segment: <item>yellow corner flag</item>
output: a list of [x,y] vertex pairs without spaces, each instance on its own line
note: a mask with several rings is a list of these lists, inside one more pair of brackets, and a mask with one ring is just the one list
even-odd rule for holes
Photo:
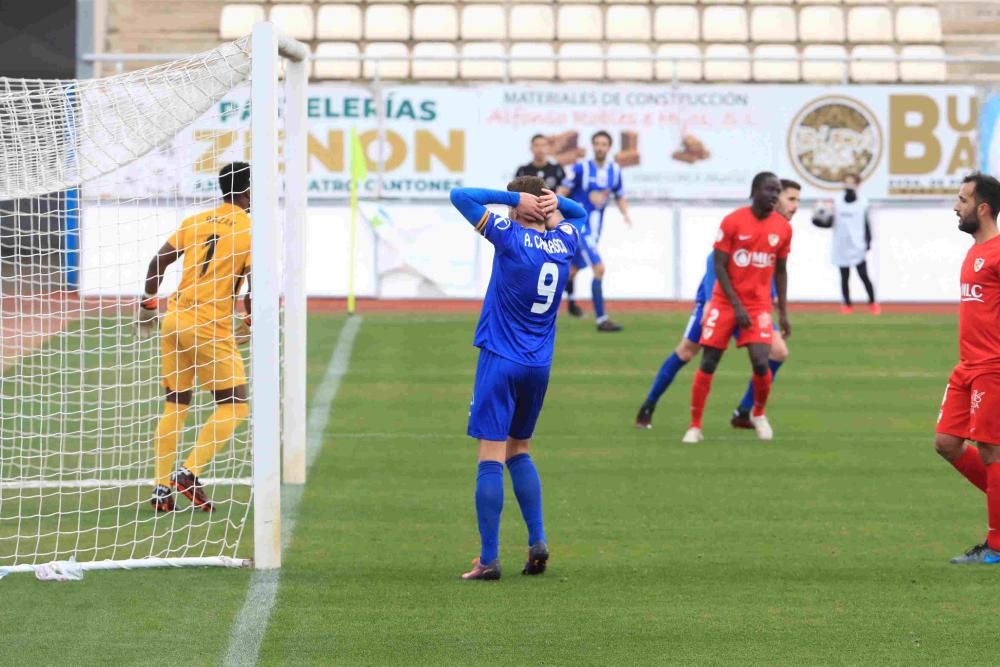
[[356,253],[356,234],[358,211],[358,187],[364,185],[368,177],[367,156],[356,130],[352,128],[351,133],[350,172],[351,176],[350,195],[351,216],[350,239],[350,256],[348,294],[348,313],[352,315],[355,311],[355,275]]

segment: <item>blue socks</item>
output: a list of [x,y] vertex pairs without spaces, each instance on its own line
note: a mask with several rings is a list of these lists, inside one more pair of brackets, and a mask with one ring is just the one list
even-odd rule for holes
[[[739,405],[739,409],[750,411],[753,406],[753,383],[751,379],[747,391],[745,394]],[[772,375],[772,380],[777,374],[779,369],[784,362],[769,360],[768,362]]]
[[602,322],[605,317],[604,302],[602,280],[598,279],[593,279],[592,284],[592,300],[597,320],[598,323]]
[[[500,523],[503,504],[503,464],[496,461],[480,461],[478,467],[475,502],[481,541],[480,563],[485,564],[498,560]],[[529,453],[524,453],[512,457],[507,462],[515,494],[528,530],[528,546],[546,541],[542,511],[542,497],[540,477]]]
[[542,509],[542,498],[540,478],[536,468],[529,454],[524,452],[507,460],[507,466],[511,476],[514,491],[521,510],[522,515],[528,530],[528,545],[530,546],[540,541],[546,541],[543,522]]
[[480,563],[484,565],[498,559],[500,522],[503,503],[503,464],[496,461],[481,461],[478,465],[478,471],[475,495],[475,500],[481,543]]
[[654,380],[653,384],[647,397],[647,403],[655,404],[672,383],[675,377],[680,370],[687,362],[680,359],[678,355],[674,351],[664,362],[660,368]]

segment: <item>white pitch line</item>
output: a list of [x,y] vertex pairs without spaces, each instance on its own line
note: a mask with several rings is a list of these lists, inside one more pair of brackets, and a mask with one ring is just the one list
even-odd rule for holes
[[[227,666],[252,666],[257,664],[261,646],[275,602],[280,580],[280,569],[272,570],[257,570],[253,572],[245,600],[232,627],[223,664]],[[308,470],[316,459],[321,449],[332,406],[343,377],[347,372],[355,338],[361,324],[361,317],[350,317],[343,327],[327,367],[325,375],[314,396],[308,415],[306,465]],[[304,485],[282,485],[282,553],[286,552],[296,524],[297,508],[303,493]]]

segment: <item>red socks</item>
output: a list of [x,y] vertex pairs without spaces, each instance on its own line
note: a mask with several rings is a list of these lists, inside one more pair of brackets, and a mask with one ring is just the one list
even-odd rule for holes
[[951,462],[952,466],[974,485],[984,492],[987,492],[987,468],[983,462],[978,449],[976,446],[965,445],[960,457]]
[[987,486],[986,490],[988,514],[988,523],[989,529],[987,539],[987,544],[991,549],[1000,550],[1000,462],[986,466]]
[[752,412],[752,416],[760,416],[764,414],[764,410],[771,388],[773,375],[770,370],[764,375],[752,374],[753,397],[754,403]]
[[704,373],[699,368],[695,374],[692,386],[691,401],[691,421],[690,426],[694,428],[701,428],[703,414],[709,393],[710,393],[713,375]]

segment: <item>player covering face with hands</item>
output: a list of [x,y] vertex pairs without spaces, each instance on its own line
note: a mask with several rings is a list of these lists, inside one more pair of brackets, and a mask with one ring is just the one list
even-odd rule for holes
[[[534,575],[544,573],[549,555],[542,514],[541,481],[528,449],[547,389],[555,339],[555,323],[570,264],[578,248],[579,236],[576,227],[586,215],[581,206],[544,188],[544,182],[533,175],[512,180],[506,191],[466,188],[451,191],[451,203],[495,247],[492,272],[473,341],[479,352],[467,433],[479,443],[475,501],[481,548],[472,570],[462,575],[465,580],[497,580],[501,575],[499,556],[499,528],[504,499],[503,473],[505,461],[528,533],[528,557],[522,573]],[[485,208],[492,204],[510,207],[506,218]]]

